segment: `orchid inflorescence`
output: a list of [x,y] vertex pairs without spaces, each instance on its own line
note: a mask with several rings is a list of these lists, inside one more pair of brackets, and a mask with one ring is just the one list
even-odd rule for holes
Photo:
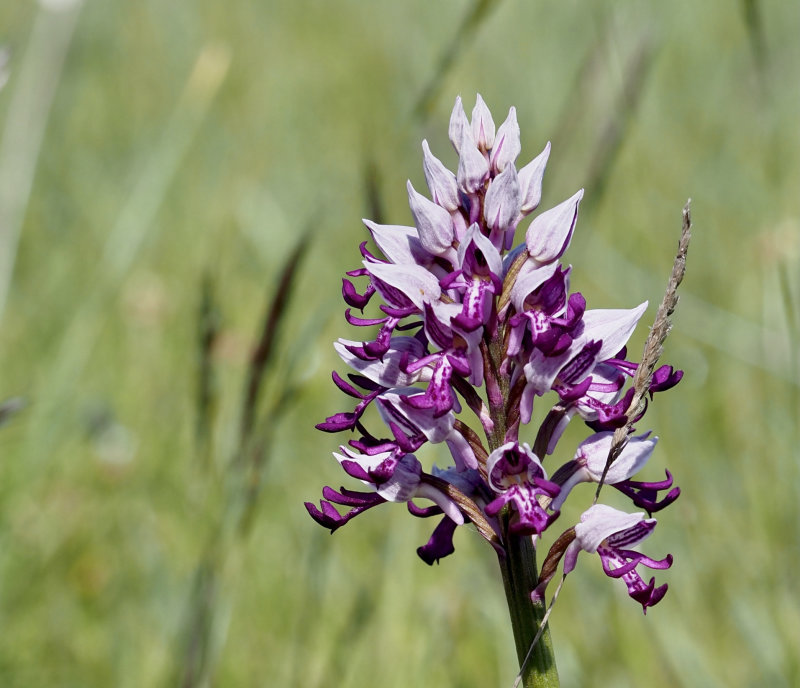
[[[571,240],[584,190],[533,218],[520,245],[513,247],[517,226],[538,207],[550,145],[519,171],[514,165],[522,146],[514,107],[498,129],[480,95],[469,122],[458,97],[450,120],[449,137],[459,156],[457,174],[452,174],[423,141],[423,169],[431,199],[407,185],[414,226],[383,225],[364,221],[382,257],[361,244],[362,266],[346,275],[367,282],[362,292],[347,278],[342,282],[348,324],[379,330],[369,341],[340,339],[334,346],[341,359],[355,371],[345,379],[333,371],[333,380],[340,390],[357,401],[354,410],[335,414],[316,427],[327,432],[358,432],[335,456],[346,473],[366,485],[369,491],[324,487],[321,505],[305,504],[313,519],[333,532],[359,514],[385,502],[403,502],[415,517],[442,516],[429,541],[416,551],[429,565],[452,553],[455,528],[470,521],[503,557],[510,535],[538,537],[555,523],[573,487],[582,481],[612,485],[647,513],[626,513],[602,504],[593,504],[558,538],[544,561],[532,599],[541,599],[561,559],[565,576],[573,569],[580,550],[599,554],[606,575],[625,581],[629,595],[646,609],[661,600],[668,586],[642,581],[636,566],[664,569],[672,564],[672,556],[657,561],[629,548],[651,535],[657,522],[649,516],[673,502],[680,494],[668,470],[662,482],[642,482],[631,479],[651,457],[658,439],[647,433],[627,436],[624,444],[614,446],[614,430],[639,422],[647,404],[632,404],[635,389],[625,381],[635,375],[639,365],[626,359],[626,344],[648,303],[626,310],[588,310],[581,292],[569,293],[571,267],[559,262]],[[572,417],[579,416],[592,432],[548,478],[546,457],[563,453],[557,444]],[[446,444],[454,464],[426,471],[416,454],[426,442]],[[532,422],[534,399],[555,391],[555,400],[530,443],[520,441],[520,429]],[[664,365],[648,376],[647,395],[673,387],[683,373]],[[373,404],[391,437],[367,431],[364,415]],[[375,317],[356,316],[351,309],[363,310],[376,295],[383,300]],[[486,443],[463,418],[464,406],[474,413]],[[413,500],[428,500],[434,504],[422,507]]]

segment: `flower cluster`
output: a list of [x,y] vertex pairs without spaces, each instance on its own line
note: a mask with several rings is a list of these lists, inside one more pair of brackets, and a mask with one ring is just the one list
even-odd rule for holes
[[[361,290],[348,278],[342,282],[348,324],[372,329],[364,340],[340,339],[334,346],[341,359],[355,371],[344,378],[333,372],[334,384],[356,402],[351,411],[334,414],[316,427],[326,432],[352,432],[352,439],[334,455],[347,474],[364,484],[366,490],[324,488],[320,506],[305,503],[312,518],[333,532],[359,514],[384,502],[403,502],[415,517],[443,516],[429,542],[417,550],[429,565],[452,552],[455,527],[471,521],[502,557],[509,534],[539,536],[555,522],[566,498],[577,482],[604,482],[631,498],[634,504],[652,514],[678,498],[670,474],[660,483],[631,480],[650,458],[658,438],[646,434],[629,438],[616,459],[607,467],[614,429],[639,421],[628,416],[634,389],[626,383],[638,366],[626,359],[626,344],[648,303],[626,310],[587,310],[583,295],[569,292],[571,267],[560,262],[575,229],[582,190],[553,208],[539,213],[525,229],[523,243],[513,246],[519,224],[538,208],[550,145],[519,171],[515,164],[522,145],[514,107],[498,128],[480,95],[469,120],[458,97],[450,120],[449,137],[459,156],[455,175],[423,144],[423,168],[430,199],[408,183],[408,199],[415,226],[382,225],[364,221],[380,254],[361,244],[362,266],[346,274],[364,283]],[[650,535],[656,520],[598,504],[586,510],[579,523],[558,538],[534,595],[542,595],[555,563],[563,557],[565,574],[572,570],[579,550],[599,554],[607,575],[625,580],[630,595],[646,609],[663,598],[667,585],[644,584],[635,567],[668,568],[672,559],[654,560],[625,548]],[[549,477],[545,467],[568,423],[578,415],[592,432]],[[445,443],[454,465],[425,471],[416,454],[425,443]],[[519,441],[520,430],[531,422],[535,399],[554,392],[554,403],[529,443]],[[649,394],[675,386],[683,373],[665,365],[653,373]],[[381,434],[367,431],[365,415],[372,404],[386,427]],[[364,317],[364,310],[376,296],[382,301],[372,317]],[[465,407],[475,415],[472,427],[463,419]],[[413,500],[429,500],[433,505],[421,506]],[[485,441],[474,430],[480,425]]]

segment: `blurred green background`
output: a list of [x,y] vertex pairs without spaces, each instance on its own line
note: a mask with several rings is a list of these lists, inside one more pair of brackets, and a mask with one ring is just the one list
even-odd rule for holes
[[[631,307],[649,298],[651,322],[676,250],[682,206],[691,196],[695,230],[682,297],[664,360],[686,370],[684,383],[652,404],[646,422],[662,438],[646,477],[657,480],[668,466],[684,492],[644,549],[654,556],[674,553],[668,596],[646,616],[590,557],[568,578],[550,623],[564,686],[792,686],[800,684],[800,401],[800,4],[773,0],[648,3],[502,0],[477,2],[123,0],[7,0],[0,5],[0,82],[0,224],[0,399],[23,397],[24,405],[0,430],[0,686],[510,686],[516,673],[513,643],[494,554],[469,528],[456,533],[456,554],[430,569],[414,555],[432,528],[395,507],[379,508],[331,537],[309,519],[302,504],[343,479],[330,453],[339,439],[313,430],[313,424],[350,403],[330,384],[334,338],[352,334],[341,318],[340,276],[360,263],[356,245],[368,236],[359,219],[380,214],[385,223],[410,224],[404,180],[423,188],[420,140],[453,166],[446,128],[454,97],[461,93],[469,110],[480,91],[500,123],[511,105],[518,107],[525,163],[553,140],[542,208],[587,187],[569,259],[590,307]],[[302,254],[265,374],[253,433],[243,445],[238,431],[248,360],[282,272],[299,240]],[[639,352],[647,327],[641,325],[631,352]],[[243,507],[243,485],[258,497]]]

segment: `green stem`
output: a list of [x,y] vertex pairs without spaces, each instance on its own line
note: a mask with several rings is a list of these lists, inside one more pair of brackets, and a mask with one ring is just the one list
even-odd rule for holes
[[[512,626],[517,654],[521,670],[521,687],[526,688],[558,688],[559,681],[549,628],[545,625],[537,640],[537,635],[546,613],[546,607],[543,600],[535,602],[531,601],[531,593],[538,585],[538,575],[535,548],[531,536],[519,536],[511,533],[509,528],[510,514],[507,506],[500,515],[503,542],[505,546],[505,552],[498,555]],[[502,336],[498,336],[494,341],[485,341],[482,349],[488,402],[494,427],[487,437],[490,452],[495,450],[505,442],[508,428],[506,410],[510,391],[507,378],[499,374],[499,363],[503,357]]]
[[530,536],[516,536],[507,532],[507,514],[504,521],[506,533],[506,556],[498,556],[510,613],[517,654],[522,672],[521,686],[525,688],[558,688],[559,681],[549,628],[546,624],[543,631],[532,651],[531,647],[546,612],[544,601],[532,602],[530,595],[538,581],[535,549]]

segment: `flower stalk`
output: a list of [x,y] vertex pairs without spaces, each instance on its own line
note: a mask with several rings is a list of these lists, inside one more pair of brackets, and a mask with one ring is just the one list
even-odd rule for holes
[[[544,601],[540,599],[533,601],[529,592],[537,587],[538,577],[536,562],[536,552],[531,537],[507,534],[507,557],[498,557],[508,604],[521,677],[521,685],[525,688],[555,688],[560,685],[549,627],[545,622],[546,607]],[[544,627],[541,636],[537,639],[542,623]]]
[[[520,685],[524,688],[556,688],[560,685],[549,627],[544,620],[546,608],[543,600],[531,598],[531,591],[536,589],[539,582],[535,548],[532,536],[515,534],[510,527],[513,514],[510,507],[506,505],[500,515],[500,527],[505,548],[497,553],[510,616],[516,651],[520,668]],[[488,388],[490,379],[495,381],[500,393],[499,404],[491,405],[491,417],[494,429],[487,439],[490,453],[501,447],[506,433],[506,423],[510,389],[507,378],[495,375],[503,358],[502,342],[497,339],[485,344],[487,367],[485,374]]]

